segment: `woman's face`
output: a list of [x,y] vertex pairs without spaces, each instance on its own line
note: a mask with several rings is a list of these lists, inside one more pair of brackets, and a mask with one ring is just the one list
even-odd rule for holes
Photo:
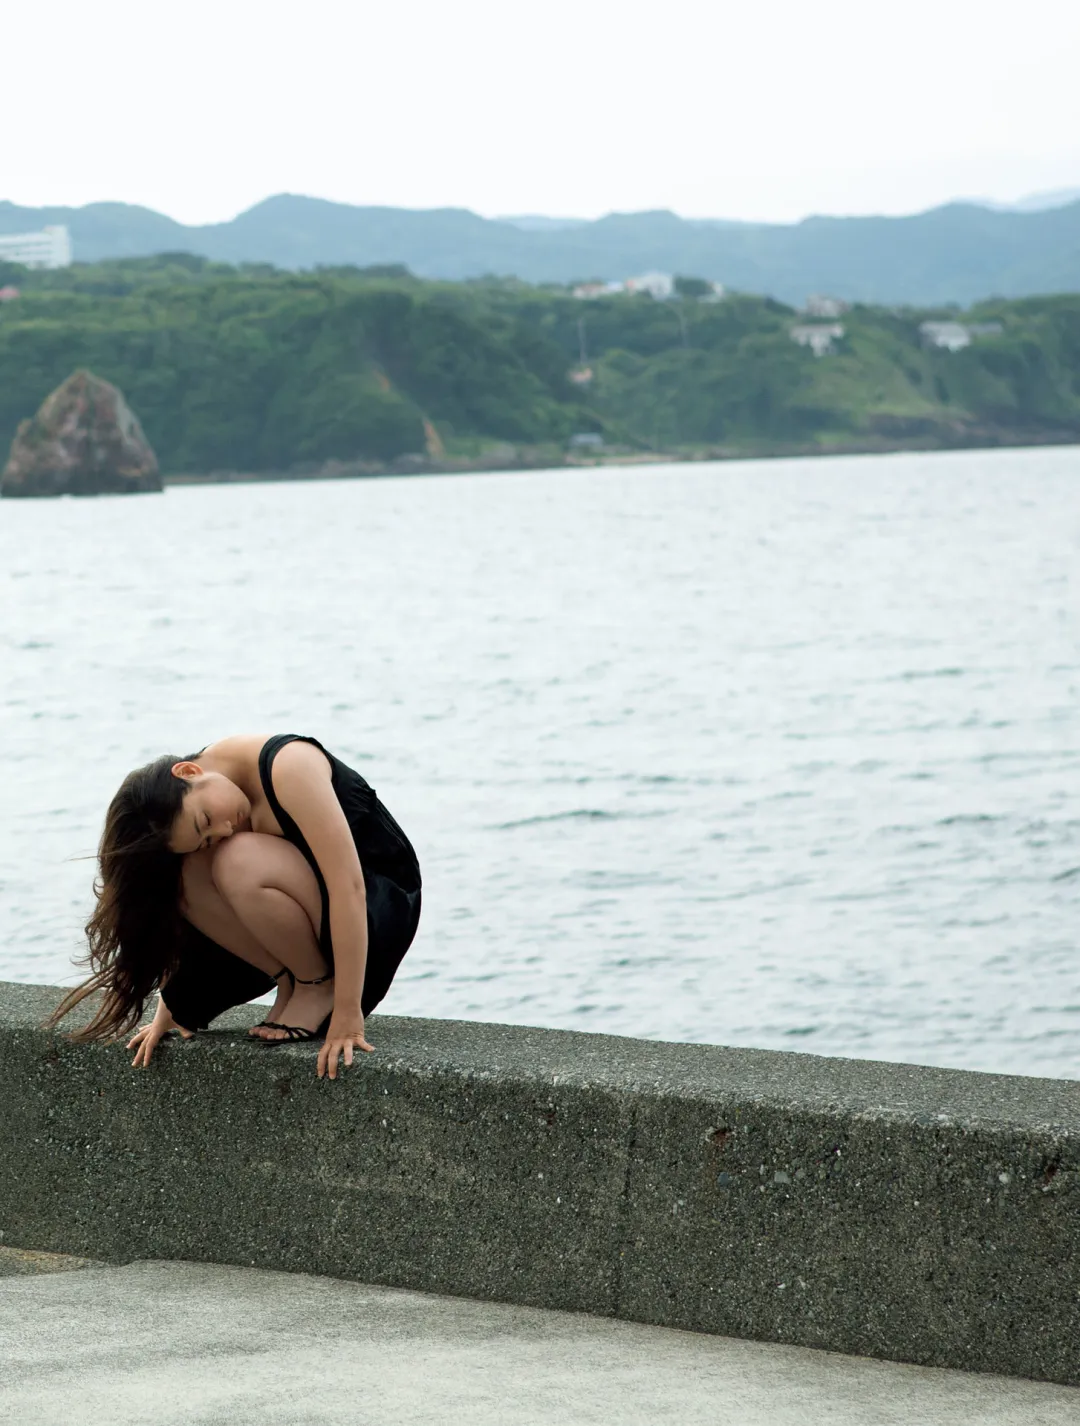
[[181,777],[189,784],[182,806],[174,821],[169,845],[172,851],[179,854],[191,853],[214,845],[247,825],[252,806],[239,787],[220,773],[203,771],[197,764],[181,763],[173,768],[173,774]]

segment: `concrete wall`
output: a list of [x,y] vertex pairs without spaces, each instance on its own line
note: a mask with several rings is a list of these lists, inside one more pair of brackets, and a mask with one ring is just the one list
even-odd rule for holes
[[[1080,1383],[1080,1084],[489,1025],[373,1016],[369,1025],[377,1051],[335,1084],[314,1078],[314,1048],[266,1049],[227,1029],[164,1045],[150,1071],[133,1071],[122,1048],[76,1047],[36,1027],[59,993],[46,987],[0,985],[0,1228],[2,1244],[109,1259],[176,1258],[299,1270],[453,1294],[607,1314],[652,1323],[911,1361]],[[246,1009],[227,1022],[237,1028],[258,1018]]]

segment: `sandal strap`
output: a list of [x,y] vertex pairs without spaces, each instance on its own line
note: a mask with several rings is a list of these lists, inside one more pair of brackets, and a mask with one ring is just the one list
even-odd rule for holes
[[[309,1030],[304,1027],[294,1026],[279,1023],[269,1027],[285,1032],[285,1040],[299,1042],[317,1039],[317,1032]],[[263,1043],[284,1043],[284,1040],[267,1040]]]
[[295,983],[305,985],[316,985],[321,984],[334,978],[334,973],[331,969],[331,971],[319,977],[309,980],[304,980],[299,978],[295,978]]

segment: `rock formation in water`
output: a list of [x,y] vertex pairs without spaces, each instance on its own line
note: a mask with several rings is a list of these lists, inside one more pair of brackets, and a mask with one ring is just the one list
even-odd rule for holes
[[78,370],[49,395],[34,418],[20,422],[0,484],[0,496],[25,497],[161,491],[162,485],[157,460],[136,417],[117,388],[86,370]]

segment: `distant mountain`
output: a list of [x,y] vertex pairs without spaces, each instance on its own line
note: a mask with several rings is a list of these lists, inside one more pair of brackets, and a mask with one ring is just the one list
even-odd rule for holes
[[464,209],[414,210],[353,206],[293,195],[277,195],[223,223],[189,228],[146,208],[101,202],[81,208],[22,208],[0,202],[0,234],[31,230],[49,223],[65,223],[71,229],[77,261],[184,251],[231,263],[269,263],[282,268],[403,263],[421,277],[460,279],[490,274],[516,276],[532,283],[624,278],[651,268],[719,280],[730,288],[772,295],[795,305],[815,291],[857,301],[927,306],[952,303],[965,305],[990,295],[1011,297],[1080,290],[1080,201],[1034,211],[996,211],[978,203],[954,203],[910,217],[813,217],[792,225],[685,220],[668,211],[616,214],[592,221],[483,218]]
[[1069,188],[1038,193],[1030,195],[1011,203],[1006,203],[989,200],[979,200],[982,205],[996,211],[1021,212],[1029,213],[1040,212],[1069,205],[1080,200],[1080,188]]
[[584,219],[552,217],[540,215],[518,215],[514,216],[502,216],[495,220],[526,231],[541,231],[548,232],[585,226],[589,220]]
[[96,261],[103,257],[145,256],[162,251],[187,249],[190,234],[201,230],[188,228],[152,210],[122,203],[99,202],[81,208],[59,207],[28,208],[0,200],[0,235],[32,231],[50,224],[66,224],[72,232],[77,261]]

